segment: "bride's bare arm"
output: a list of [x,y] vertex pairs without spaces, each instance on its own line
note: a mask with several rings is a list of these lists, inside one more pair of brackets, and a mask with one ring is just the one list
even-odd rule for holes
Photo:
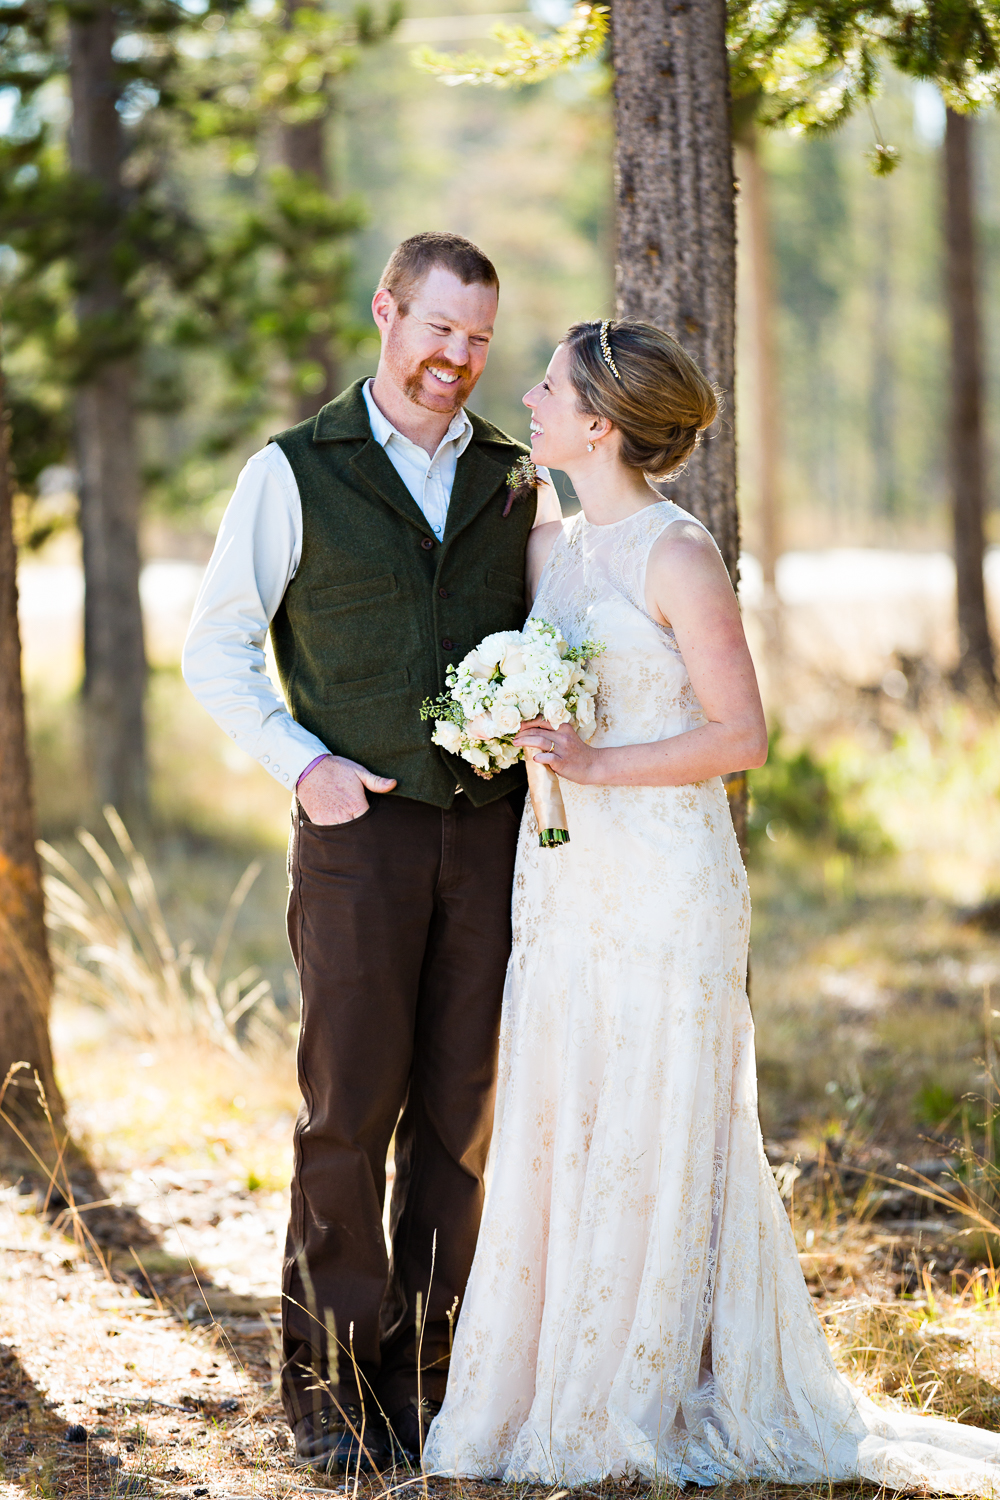
[[746,643],[735,595],[718,551],[700,527],[680,521],[667,529],[652,548],[647,569],[646,606],[653,617],[672,627],[695,693],[709,722],[669,739],[645,744],[591,749],[567,725],[557,731],[539,728],[524,729],[513,743],[533,745],[543,752],[536,757],[568,779],[582,783],[614,785],[680,785],[762,765],[767,757],[767,732],[754,670]]

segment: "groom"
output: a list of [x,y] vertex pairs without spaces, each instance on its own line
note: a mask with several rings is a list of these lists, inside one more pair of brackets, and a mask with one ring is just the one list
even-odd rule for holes
[[[552,518],[551,501],[505,506],[507,473],[525,449],[464,407],[486,364],[498,301],[498,274],[483,252],[460,236],[428,232],[404,241],[390,257],[371,306],[382,342],[378,370],[253,456],[240,476],[197,601],[184,655],[184,679],[220,725],[294,796],[287,928],[303,995],[298,1066],[303,1101],[295,1131],[291,1215],[284,1263],[282,1396],[299,1456],[337,1473],[357,1461],[364,1409],[363,1465],[388,1463],[394,1445],[413,1461],[446,1387],[450,1322],[462,1297],[476,1242],[492,1116],[501,992],[510,943],[510,895],[523,772],[520,765],[487,781],[432,743],[419,706],[444,688],[445,671],[488,633],[522,626],[524,551],[532,525]],[[386,1155],[396,1133],[388,1257],[383,1228]],[[284,700],[265,674],[263,646],[269,627]]]

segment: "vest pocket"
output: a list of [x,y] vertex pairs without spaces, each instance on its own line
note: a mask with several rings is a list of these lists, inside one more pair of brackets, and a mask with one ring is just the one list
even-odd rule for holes
[[525,593],[524,579],[492,569],[487,572],[486,579],[487,587],[523,602]]
[[339,704],[358,699],[365,699],[384,695],[399,691],[407,687],[410,679],[409,668],[403,667],[395,670],[364,678],[337,682],[326,682],[323,692],[323,702]]
[[309,605],[311,609],[327,611],[386,596],[399,590],[394,573],[372,579],[327,586],[312,586],[309,591]]

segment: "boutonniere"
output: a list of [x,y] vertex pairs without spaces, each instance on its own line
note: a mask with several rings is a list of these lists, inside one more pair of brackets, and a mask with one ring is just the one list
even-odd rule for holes
[[530,498],[536,493],[539,481],[536,467],[528,455],[524,454],[520,456],[517,462],[507,475],[508,495],[502,514],[504,518],[508,516],[515,501],[525,500]]

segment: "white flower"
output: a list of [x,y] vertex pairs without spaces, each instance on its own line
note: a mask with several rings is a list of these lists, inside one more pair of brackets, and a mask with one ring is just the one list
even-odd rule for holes
[[594,703],[592,697],[586,695],[578,698],[575,715],[578,726],[581,730],[593,725],[595,721]]
[[546,720],[556,729],[569,722],[571,716],[562,697],[553,696],[546,699],[543,706],[543,713]]
[[453,754],[458,754],[461,750],[463,735],[461,727],[451,721],[437,720],[432,737],[433,742]]
[[496,754],[497,767],[502,770],[514,764],[520,759],[521,753],[520,748],[509,745],[499,745]]
[[494,664],[488,662],[479,654],[478,650],[473,650],[464,658],[460,664],[459,670],[474,678],[488,679],[491,674]]
[[499,664],[501,673],[506,678],[524,671],[525,656],[519,636],[517,641],[508,645]]
[[508,647],[520,643],[521,633],[513,631],[495,633],[486,637],[475,649],[475,653],[482,662],[489,663],[491,668],[500,664]]
[[495,702],[491,716],[496,727],[496,733],[503,735],[515,734],[520,727],[521,715],[517,702],[507,703]]
[[481,713],[466,723],[465,730],[470,739],[484,741],[494,738],[500,731],[490,714]]
[[492,769],[489,755],[483,750],[469,745],[462,753],[462,757],[469,763],[481,770],[488,771]]

